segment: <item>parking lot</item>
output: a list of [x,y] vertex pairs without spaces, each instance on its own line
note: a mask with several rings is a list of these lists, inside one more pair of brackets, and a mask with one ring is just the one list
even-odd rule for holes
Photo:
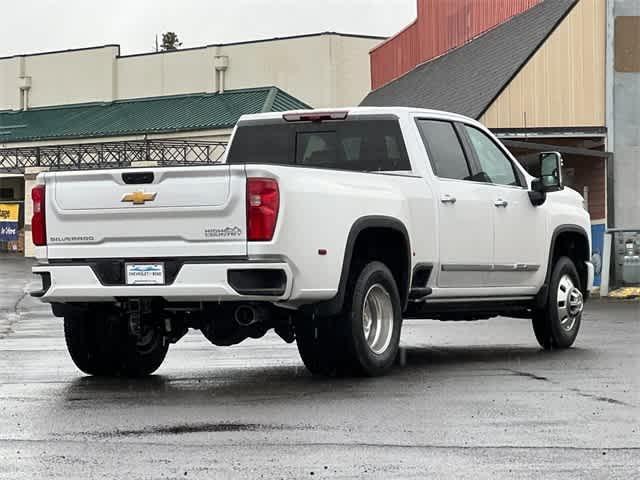
[[52,317],[48,308],[23,294],[30,279],[28,262],[18,257],[2,257],[0,267],[0,454],[0,478],[304,478],[426,478],[638,478],[640,467],[640,301],[589,303],[575,349],[546,353],[539,349],[528,321],[498,318],[490,321],[447,323],[432,321],[407,321],[401,338],[406,354],[406,366],[397,366],[389,376],[373,379],[313,379],[303,367],[294,345],[287,345],[273,334],[229,348],[213,347],[196,331],[171,348],[166,362],[154,376],[143,380],[103,379],[83,376],[73,365],[66,352],[61,320]]

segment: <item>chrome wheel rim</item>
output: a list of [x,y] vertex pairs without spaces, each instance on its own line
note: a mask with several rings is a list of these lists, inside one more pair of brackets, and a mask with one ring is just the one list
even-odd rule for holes
[[583,310],[584,303],[582,294],[576,286],[570,276],[565,274],[561,278],[558,285],[557,296],[557,310],[560,327],[566,331],[571,331],[574,327],[578,318]]
[[362,314],[362,323],[364,336],[368,346],[373,353],[378,354],[384,353],[390,344],[393,331],[394,321],[394,315],[391,297],[387,290],[380,284],[375,284],[370,287],[365,296]]

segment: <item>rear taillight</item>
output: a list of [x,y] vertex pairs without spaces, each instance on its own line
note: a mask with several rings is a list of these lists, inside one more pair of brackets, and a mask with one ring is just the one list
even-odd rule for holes
[[46,233],[45,210],[45,185],[37,185],[31,190],[31,195],[33,202],[33,214],[31,223],[32,233],[32,239],[35,246],[42,246],[46,245]]
[[247,178],[247,239],[250,241],[270,241],[273,237],[277,220],[279,208],[279,193],[278,184],[276,180],[265,178]]

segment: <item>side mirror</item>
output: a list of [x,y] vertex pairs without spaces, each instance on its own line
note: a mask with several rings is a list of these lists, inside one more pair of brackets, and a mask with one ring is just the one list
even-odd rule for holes
[[563,162],[561,154],[557,152],[542,152],[539,156],[539,163],[540,179],[546,192],[560,190],[563,188],[562,179],[562,168]]
[[562,178],[562,167],[563,161],[559,152],[543,152],[538,156],[537,172],[539,177],[533,180],[531,186],[531,191],[529,191],[529,197],[533,206],[541,206],[546,200],[546,196],[547,192],[557,191],[563,189]]

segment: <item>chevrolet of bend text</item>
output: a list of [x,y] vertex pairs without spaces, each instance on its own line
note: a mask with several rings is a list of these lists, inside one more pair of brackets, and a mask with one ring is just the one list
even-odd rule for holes
[[545,350],[571,347],[580,327],[584,302],[593,284],[593,267],[590,261],[590,221],[580,195],[562,184],[560,155],[554,151],[540,154],[531,176],[488,129],[470,118],[443,112],[406,108],[353,108],[333,111],[312,110],[242,116],[234,131],[224,163],[209,166],[54,172],[40,174],[32,194],[34,209],[32,232],[38,264],[32,270],[41,277],[42,288],[31,294],[50,304],[55,315],[63,318],[67,349],[78,368],[87,374],[140,376],[152,373],[162,364],[170,344],[177,342],[190,329],[198,329],[215,345],[226,346],[262,336],[272,328],[286,343],[295,341],[304,364],[314,374],[380,375],[392,367],[398,348],[403,319],[477,320],[498,316],[532,319],[534,336]]

